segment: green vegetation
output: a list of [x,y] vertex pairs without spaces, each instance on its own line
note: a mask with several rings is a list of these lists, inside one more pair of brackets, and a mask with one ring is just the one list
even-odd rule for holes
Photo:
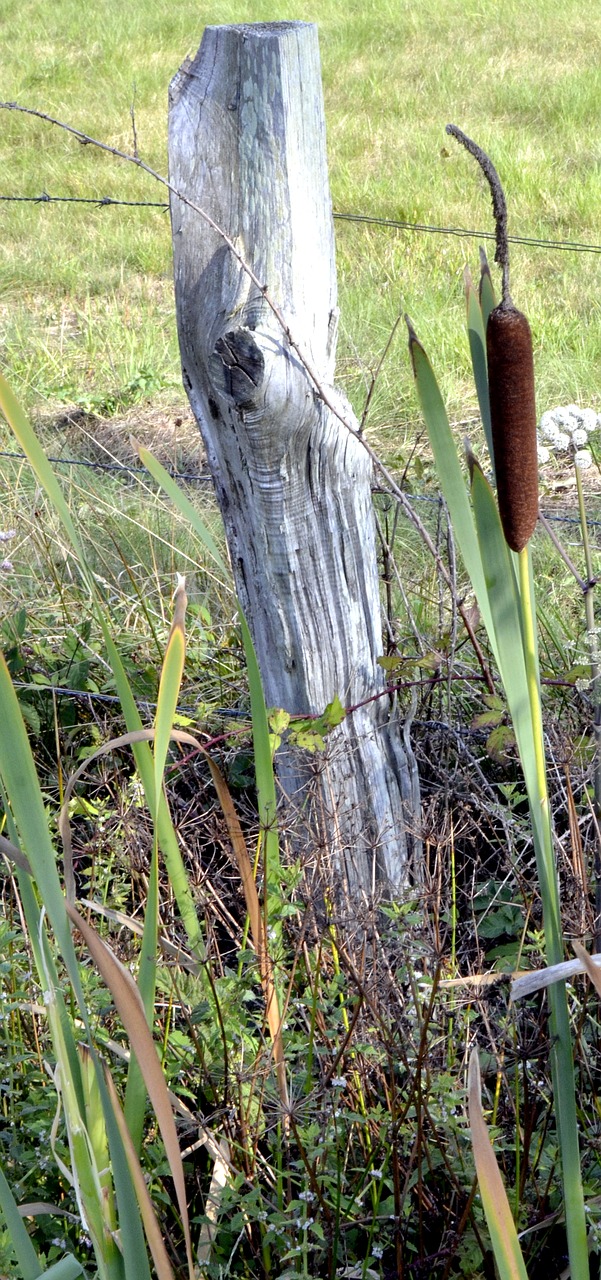
[[[30,0],[25,31],[20,6],[4,4],[2,98],[38,107],[120,148],[133,149],[130,108],[134,100],[139,152],[151,166],[166,174],[167,85],[187,53],[196,49],[206,23],[297,18],[319,22],[334,209],[436,225],[487,228],[488,195],[483,185],[470,179],[469,160],[449,144],[443,126],[452,119],[494,153],[511,199],[510,231],[520,235],[598,243],[601,172],[593,123],[601,88],[598,57],[601,15],[573,0],[556,7],[546,0],[529,4],[526,21],[520,0],[504,0],[503,4],[426,0],[422,5],[328,1],[316,5],[242,0],[237,4],[181,1],[166,14],[157,5],[97,3],[84,9],[73,0],[52,7]],[[169,216],[158,210],[58,206],[1,205],[0,326],[3,364],[27,408],[44,413],[83,395],[120,394],[143,369],[153,377],[152,392],[178,399],[179,371],[170,276]],[[462,340],[459,280],[470,249],[473,260],[478,242],[337,223],[342,319],[340,371],[357,406],[399,308],[408,311],[442,356],[444,392],[453,417],[465,417],[473,401],[469,363]],[[601,357],[601,334],[595,257],[516,245],[513,266],[516,304],[527,297],[535,346],[539,407],[590,398]],[[102,196],[161,201],[165,195],[150,178],[38,121],[3,112],[0,142],[1,194]],[[410,379],[401,349],[392,352],[373,407],[372,425],[389,457],[401,453],[415,416]]]
[[[442,400],[424,362],[417,378],[432,443],[427,440],[403,337],[397,336],[375,388],[367,435],[411,497],[439,552],[437,562],[389,496],[377,494],[387,627],[382,662],[402,702],[412,706],[424,810],[424,862],[406,899],[356,922],[330,900],[306,905],[313,855],[282,863],[273,813],[272,749],[284,732],[315,753],[344,711],[334,702],[314,725],[265,711],[253,656],[221,553],[221,530],[180,379],[172,295],[168,214],[156,209],[0,204],[0,367],[37,426],[34,437],[4,386],[0,447],[0,850],[4,855],[0,940],[0,1276],[142,1280],[144,1276],[323,1280],[490,1279],[495,1272],[547,1280],[566,1274],[569,1230],[574,1280],[586,1275],[576,1170],[579,1161],[593,1276],[599,1274],[601,1073],[598,1001],[580,976],[551,996],[551,1025],[544,991],[511,1002],[509,974],[555,962],[573,936],[600,950],[598,825],[601,803],[599,649],[592,580],[599,566],[599,470],[598,432],[589,441],[596,463],[585,472],[573,467],[574,442],[541,469],[543,504],[552,510],[557,489],[575,522],[561,530],[564,555],[538,530],[518,569],[502,542],[489,484],[474,467],[474,526],[442,405],[485,463],[481,303],[468,284],[469,345],[461,273],[478,262],[477,241],[337,222],[341,320],[339,376],[358,411],[399,309],[408,312],[436,367]],[[490,228],[488,192],[471,162],[443,133],[453,119],[493,154],[508,196],[511,234],[600,244],[600,151],[592,126],[601,92],[601,14],[578,3],[458,0],[365,4],[348,1],[148,5],[6,3],[3,10],[3,98],[39,108],[121,149],[132,150],[132,101],[140,154],[166,173],[166,85],[208,23],[296,18],[319,21],[334,209],[441,226]],[[514,245],[512,293],[532,325],[539,410],[575,401],[600,411],[601,322],[594,256]],[[147,176],[39,121],[1,112],[2,193],[162,200],[165,192]],[[538,605],[539,663],[529,650],[529,708],[520,697],[531,598],[530,553]],[[179,499],[146,450],[189,478]],[[145,1013],[97,938],[136,976]],[[532,723],[540,697],[545,727],[546,779]],[[437,494],[440,474],[462,560],[458,563]],[[141,468],[128,473],[75,466],[69,460]],[[506,575],[491,582],[490,538]],[[508,1193],[503,1201],[486,1128]],[[542,439],[559,440],[561,416]],[[538,819],[548,789],[549,825]]]

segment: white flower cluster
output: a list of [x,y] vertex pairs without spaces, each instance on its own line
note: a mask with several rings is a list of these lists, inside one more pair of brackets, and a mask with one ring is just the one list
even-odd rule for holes
[[580,408],[573,404],[565,407],[560,407],[544,412],[538,426],[538,457],[541,464],[548,462],[552,453],[570,453],[576,466],[584,470],[592,465],[592,455],[588,445],[590,436],[601,428],[601,414],[590,408]]

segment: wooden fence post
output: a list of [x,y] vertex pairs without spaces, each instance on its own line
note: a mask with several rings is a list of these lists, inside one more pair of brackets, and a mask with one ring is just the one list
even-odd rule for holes
[[[184,383],[202,434],[226,530],[236,587],[254,637],[268,704],[296,714],[320,714],[337,693],[346,707],[366,702],[329,735],[325,755],[314,758],[286,748],[278,754],[278,774],[288,805],[302,811],[301,824],[351,894],[395,891],[407,883],[411,857],[419,846],[419,796],[414,759],[388,696],[372,699],[385,685],[376,660],[381,651],[381,623],[374,522],[371,497],[372,464],[359,439],[351,408],[333,386],[337,318],[334,237],[328,180],[317,28],[309,23],[283,22],[206,28],[197,56],[183,65],[170,86],[169,141],[170,181],[179,193],[202,208],[231,241],[234,253],[216,229],[176,196],[171,202],[176,304]],[[269,308],[263,285],[286,319],[288,335]],[[302,350],[329,403],[320,396],[294,344]],[[237,256],[252,268],[254,283]]]

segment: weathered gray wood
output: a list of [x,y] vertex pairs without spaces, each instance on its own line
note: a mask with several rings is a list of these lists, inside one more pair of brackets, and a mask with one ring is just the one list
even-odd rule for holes
[[[170,90],[169,141],[170,180],[176,190],[203,208],[228,236],[285,316],[291,334],[353,429],[347,429],[324,403],[266,301],[218,233],[175,196],[171,203],[176,301],[184,383],[201,430],[222,511],[238,593],[253,634],[268,703],[295,713],[318,714],[337,693],[346,706],[358,704],[382,690],[380,605],[371,493],[372,465],[359,440],[351,408],[333,388],[337,315],[334,240],[327,170],[324,117],[316,27],[301,22],[206,28],[198,54],[178,71]],[[280,753],[277,773],[291,805],[303,806],[303,820],[352,891],[396,890],[405,883],[419,815],[415,766],[386,696],[355,710],[333,734],[311,780],[308,760],[293,752]]]

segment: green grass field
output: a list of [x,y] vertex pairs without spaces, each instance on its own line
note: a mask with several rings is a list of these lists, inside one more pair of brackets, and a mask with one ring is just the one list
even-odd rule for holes
[[[134,98],[140,152],[152,167],[166,173],[167,83],[187,53],[196,49],[206,23],[295,18],[319,23],[327,117],[332,197],[335,209],[435,225],[491,230],[489,196],[473,163],[443,134],[446,121],[455,121],[489,150],[506,185],[512,232],[531,237],[600,243],[601,147],[597,118],[601,73],[597,53],[601,36],[601,14],[572,0],[558,8],[545,0],[490,2],[359,3],[194,5],[182,0],[165,15],[156,4],[119,7],[107,0],[84,8],[69,0],[52,7],[32,0],[26,12],[8,2],[3,9],[2,99],[40,108],[119,148],[132,149],[130,108]],[[144,373],[152,394],[181,399],[172,300],[170,234],[167,214],[152,210],[3,204],[0,208],[0,338],[3,364],[28,406],[45,412],[88,395],[101,405]],[[461,276],[466,260],[477,270],[479,241],[337,223],[342,325],[339,373],[359,408],[366,383],[398,309],[408,311],[438,363],[454,417],[464,416],[473,403],[464,333]],[[512,251],[515,301],[529,314],[534,332],[540,409],[563,402],[597,403],[601,359],[601,331],[597,256],[519,246]],[[150,178],[42,123],[4,112],[0,137],[1,194],[110,195],[126,199],[163,200],[164,194]],[[384,451],[394,457],[416,420],[403,338],[393,351],[374,405],[372,424]]]

